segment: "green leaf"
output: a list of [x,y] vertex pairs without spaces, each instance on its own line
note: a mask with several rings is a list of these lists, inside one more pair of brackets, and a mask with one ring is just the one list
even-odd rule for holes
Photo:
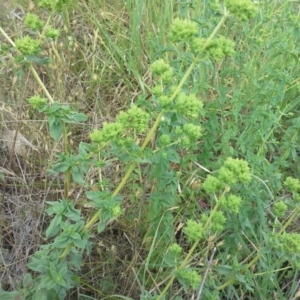
[[58,234],[58,233],[61,229],[60,224],[62,220],[62,216],[60,215],[56,215],[52,220],[49,226],[46,231],[46,238],[48,239]]
[[100,222],[98,223],[97,232],[100,233],[106,228],[107,223],[105,222]]
[[81,170],[74,170],[74,168],[72,168],[72,177],[75,183],[82,184],[86,183],[83,177],[84,174],[83,173]]
[[[53,126],[53,124],[54,124],[58,122],[59,122],[54,115],[49,115],[48,117],[48,121],[49,127]],[[47,107],[44,109],[40,111],[43,112],[44,110],[48,110],[51,108]]]
[[52,172],[53,171],[56,173],[63,173],[67,171],[70,167],[69,163],[66,162],[62,162],[57,164],[52,168]]
[[55,141],[58,141],[59,140],[61,136],[63,131],[63,127],[61,123],[62,122],[57,122],[50,125],[49,123],[49,128],[51,137],[54,138]]
[[82,249],[85,249],[86,245],[86,241],[82,239],[74,239],[74,241],[73,241],[75,246]]
[[49,64],[51,62],[50,58],[46,57],[48,58],[39,58],[36,56],[26,56],[24,62],[32,62],[38,64]]
[[18,299],[23,300],[23,299],[25,300],[25,297],[23,297],[22,292],[18,291],[14,291],[10,292],[4,291],[0,286],[0,299],[7,300],[13,300]]
[[70,237],[71,238],[74,240],[80,240],[81,238],[80,234],[77,232],[75,232],[71,234]]
[[32,277],[30,273],[26,273],[23,278],[23,286],[24,288],[28,288],[32,287],[33,283]]
[[82,257],[82,255],[77,249],[73,248],[71,253],[70,254],[70,265],[74,266],[78,271],[81,268],[82,260],[83,255]]
[[233,270],[233,267],[232,266],[224,265],[220,265],[216,267],[215,268],[215,269],[218,273],[222,275],[226,275],[230,274]]
[[74,121],[79,123],[87,121],[88,118],[85,114],[81,113],[75,113],[74,115],[73,113],[72,119],[73,117]]
[[70,244],[69,238],[65,236],[61,235],[59,236],[54,240],[53,245],[54,246],[58,248],[64,248],[69,244]]
[[47,300],[56,299],[56,294],[54,290],[48,290],[44,288],[42,289],[37,289],[31,300]]

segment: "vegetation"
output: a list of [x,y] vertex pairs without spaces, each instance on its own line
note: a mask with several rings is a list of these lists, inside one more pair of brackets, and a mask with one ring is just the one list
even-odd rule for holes
[[299,3],[295,1],[266,1],[255,2],[248,0],[202,1],[80,0],[40,0],[35,2],[25,1],[7,3],[0,15],[2,122],[2,136],[0,252],[0,299],[166,299],[296,299],[299,295],[299,277],[300,235],[298,227],[300,208],[299,153],[300,68],[299,59]]

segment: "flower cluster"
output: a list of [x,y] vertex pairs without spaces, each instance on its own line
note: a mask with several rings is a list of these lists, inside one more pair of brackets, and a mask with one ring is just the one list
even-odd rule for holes
[[140,108],[134,105],[126,112],[121,111],[117,118],[117,122],[123,125],[124,129],[132,129],[137,133],[141,133],[145,132],[148,128],[148,125],[150,117],[149,114]]
[[95,129],[90,135],[90,138],[93,143],[106,144],[110,142],[117,142],[121,137],[122,132],[123,134],[123,126],[119,123],[108,123],[104,122],[103,124],[103,128],[100,130]]
[[[201,215],[201,223],[206,224],[205,226],[209,226],[205,228],[208,230],[211,230],[216,233],[223,231],[227,219],[222,211],[214,211],[210,217],[210,215],[205,213]],[[209,220],[210,218],[210,222]]]
[[287,177],[287,178],[284,183],[284,186],[291,192],[292,192],[293,197],[296,202],[300,202],[300,193],[299,195],[300,187],[300,183],[298,179],[290,177]]
[[181,127],[177,127],[175,132],[176,132],[177,135],[183,135],[183,137],[180,142],[181,145],[185,147],[190,147],[196,143],[198,139],[202,136],[202,127],[198,125],[195,125],[191,123],[185,123],[181,129]]
[[280,248],[286,253],[291,254],[295,254],[300,252],[300,234],[296,233],[287,233],[285,232],[278,236],[278,240],[280,244]]
[[284,186],[292,192],[298,192],[300,189],[300,184],[299,179],[294,178],[290,177],[287,177],[285,181],[284,182]]
[[159,142],[162,147],[169,145],[171,142],[171,138],[169,134],[162,134],[159,138]]
[[185,228],[184,229],[184,233],[186,234],[188,242],[195,242],[201,240],[204,236],[204,232],[203,225],[191,219],[189,219],[186,224]]
[[217,177],[210,175],[208,175],[206,179],[203,183],[202,186],[206,193],[211,194],[215,193],[219,191],[224,188],[224,183],[217,178]]
[[47,103],[47,99],[45,98],[43,98],[37,95],[38,96],[33,96],[27,100],[31,106],[35,109],[39,110],[43,108],[44,108]]
[[162,108],[168,108],[172,102],[172,98],[168,95],[162,95],[158,97],[158,101]]
[[227,220],[222,211],[217,211],[212,215],[211,224],[211,229],[215,232],[221,232],[224,228],[224,226]]
[[159,59],[152,63],[151,68],[152,73],[157,76],[164,76],[162,75],[166,73],[168,74],[173,72],[171,66],[162,59]]
[[182,247],[176,243],[172,244],[170,247],[170,251],[175,257],[179,257],[181,255],[182,251]]
[[44,24],[36,14],[28,13],[27,12],[24,22],[25,26],[29,28],[34,30],[38,30],[42,28],[43,28]]
[[190,21],[191,20],[180,19],[176,18],[178,19],[174,19],[172,24],[170,28],[170,31],[169,36],[171,41],[175,43],[178,42],[189,42],[197,35],[199,31],[197,23]]
[[226,0],[225,3],[225,4],[229,11],[239,19],[242,21],[247,20],[253,17],[255,14],[257,10],[257,8],[253,2],[254,1],[248,0]]
[[122,210],[119,204],[115,204],[112,208],[111,206],[111,213],[114,218],[116,218],[122,214]]
[[125,133],[128,133],[129,130],[133,130],[135,134],[141,133],[145,132],[148,128],[149,118],[150,118],[149,114],[136,106],[132,106],[129,110],[125,112],[121,112],[116,118],[116,122],[112,123],[108,123],[104,122],[101,130],[96,129],[90,134],[90,138],[93,143],[97,143],[103,146],[111,142],[113,142],[119,145],[127,145],[133,140],[129,136],[125,137]]
[[183,93],[181,93],[177,98],[175,104],[175,109],[180,113],[192,119],[197,119],[203,107],[203,103],[193,94],[188,95]]
[[209,58],[210,58],[215,61],[218,61],[225,57],[232,56],[233,56],[235,52],[234,48],[235,44],[234,42],[222,36],[220,37],[215,39],[207,43],[207,40],[203,38],[197,38],[193,39],[192,44],[192,49],[196,54],[203,53],[207,54]]
[[247,162],[243,160],[238,159],[228,158],[224,163],[224,164],[220,169],[217,177],[210,175],[208,175],[202,186],[204,190],[208,193],[215,193],[221,190],[226,185],[232,186],[238,182],[249,183],[251,179],[250,169]]
[[226,209],[234,213],[239,213],[240,209],[240,205],[242,201],[242,199],[235,195],[231,194],[227,196],[228,197],[223,196],[219,199],[219,203],[221,208]]
[[201,280],[201,276],[194,270],[188,269],[183,269],[176,272],[176,275],[180,283],[181,282],[186,289],[189,285],[192,289],[197,289],[197,288],[199,285]]
[[229,158],[224,162],[224,166],[220,169],[218,177],[220,180],[230,185],[232,185],[238,182],[247,183],[251,182],[251,176],[250,169],[247,162],[241,159],[237,159]]
[[38,4],[39,7],[48,9],[54,11],[61,11],[64,7],[65,6],[71,1],[69,0],[54,0],[56,1],[50,0],[40,0]]
[[40,53],[41,48],[40,47],[40,42],[34,39],[33,39],[28,35],[23,38],[15,40],[16,48],[16,49],[20,51],[23,55],[35,55],[39,53]]
[[45,37],[52,39],[56,39],[59,35],[59,31],[58,30],[51,27],[47,27],[44,32]]
[[275,203],[273,208],[273,212],[276,217],[283,217],[285,214],[288,208],[286,204],[282,201],[278,201],[280,202]]

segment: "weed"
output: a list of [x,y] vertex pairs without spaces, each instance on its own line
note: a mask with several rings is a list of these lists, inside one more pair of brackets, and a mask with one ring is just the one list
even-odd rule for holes
[[[300,239],[292,226],[299,214],[300,185],[298,180],[286,174],[291,162],[283,163],[290,153],[287,147],[291,137],[296,148],[298,130],[291,110],[298,107],[297,101],[296,54],[297,50],[290,40],[282,41],[275,40],[272,46],[264,42],[263,36],[268,34],[257,12],[257,5],[251,1],[229,0],[222,3],[215,1],[204,7],[205,25],[198,14],[204,4],[182,5],[182,13],[173,19],[166,35],[170,45],[156,52],[151,67],[151,84],[146,84],[141,76],[141,70],[134,60],[128,60],[92,12],[95,7],[84,4],[85,12],[103,35],[108,52],[121,71],[121,62],[126,63],[129,82],[131,73],[144,92],[149,91],[151,96],[141,95],[131,107],[118,113],[114,122],[106,122],[89,134],[89,142],[80,142],[75,148],[70,141],[68,131],[72,125],[86,122],[88,117],[60,101],[55,101],[36,70],[36,66],[47,66],[49,59],[43,55],[42,48],[46,46],[53,50],[55,59],[61,60],[54,43],[59,36],[58,30],[49,26],[55,13],[59,13],[69,28],[67,1],[43,1],[38,5],[49,12],[46,23],[34,14],[28,13],[23,23],[30,29],[29,33],[13,42],[1,27],[1,32],[16,52],[15,63],[24,70],[30,71],[47,98],[36,95],[28,98],[28,102],[39,114],[47,117],[49,132],[55,143],[62,143],[61,152],[48,166],[48,173],[64,177],[64,196],[56,201],[47,201],[46,213],[51,219],[45,231],[46,243],[32,254],[27,265],[31,271],[24,276],[22,283],[11,291],[0,289],[0,295],[9,299],[66,299],[77,288],[89,287],[94,293],[93,299],[137,298],[144,299],[236,299],[258,297],[262,299],[292,297],[298,288],[294,283],[288,293],[283,286],[299,268],[298,264]],[[102,291],[82,279],[86,257],[92,259],[95,237],[111,229],[112,224],[123,224],[130,247],[131,258],[124,271],[133,273],[138,297],[119,289],[115,295],[109,276],[100,282]],[[142,56],[142,46],[136,26],[141,20],[142,2],[128,1],[126,5],[135,7],[131,19],[134,29],[131,33],[134,46],[131,50]],[[255,52],[267,52],[274,46],[275,52],[259,66],[257,60],[245,54],[251,40]],[[103,171],[116,163],[121,179],[117,185],[110,177],[103,179]],[[284,53],[291,56],[282,72],[273,60]],[[71,195],[74,187],[85,191],[79,204]],[[89,70],[94,79],[96,68],[93,62]],[[289,102],[285,97],[288,90],[294,98]],[[118,255],[112,246],[111,261]],[[99,271],[98,262],[91,272]],[[295,22],[296,16],[291,14],[291,22]],[[280,177],[287,177],[281,185]],[[270,178],[268,182],[259,178]]]

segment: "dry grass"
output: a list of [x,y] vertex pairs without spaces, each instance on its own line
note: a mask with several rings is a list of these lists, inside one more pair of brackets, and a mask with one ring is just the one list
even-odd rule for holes
[[[26,99],[42,92],[39,86],[30,72],[17,66],[9,52],[0,54],[1,135],[1,160],[0,171],[1,177],[0,236],[1,240],[0,255],[0,278],[3,288],[16,290],[27,270],[26,265],[30,257],[45,241],[43,236],[48,220],[45,213],[46,201],[52,201],[63,197],[63,178],[49,175],[46,171],[55,156],[63,151],[60,143],[55,144],[49,137],[46,121],[42,115],[38,115],[29,108]],[[108,42],[100,31],[102,27],[109,33],[113,43],[122,47],[129,47],[130,41],[128,36],[129,18],[128,12],[121,0],[110,3],[96,3],[88,6],[84,1],[79,3],[78,11],[69,10],[68,26],[64,26],[58,43],[44,44],[44,55],[52,58],[50,67],[37,65],[36,70],[49,92],[56,101],[69,104],[89,116],[89,121],[81,126],[72,126],[69,130],[70,144],[76,146],[81,141],[86,141],[89,133],[93,128],[102,126],[103,121],[111,121],[118,112],[139,95],[139,86],[124,62],[112,51]],[[121,293],[138,297],[140,291],[131,267],[133,257],[130,233],[121,220],[102,235],[95,236],[94,241],[95,246],[92,254],[85,262],[81,276],[83,294],[95,296],[107,292]],[[22,21],[26,12],[36,12],[37,8],[31,1],[5,1],[4,8],[0,13],[0,19],[4,29],[13,40],[28,33]],[[103,177],[107,176],[114,182],[118,182],[121,175],[117,171],[118,166],[112,166],[113,170],[103,170]],[[84,190],[74,187],[68,195],[81,205]],[[53,21],[56,27],[61,28],[63,23],[61,17],[56,16]],[[70,293],[70,299],[78,299],[80,291],[76,289]],[[90,209],[82,207],[87,219],[91,213]],[[148,63],[139,61],[139,65],[146,71]],[[96,181],[92,171],[89,176],[90,182]],[[0,36],[0,42],[2,46],[7,42]],[[98,19],[91,18],[91,14]]]

